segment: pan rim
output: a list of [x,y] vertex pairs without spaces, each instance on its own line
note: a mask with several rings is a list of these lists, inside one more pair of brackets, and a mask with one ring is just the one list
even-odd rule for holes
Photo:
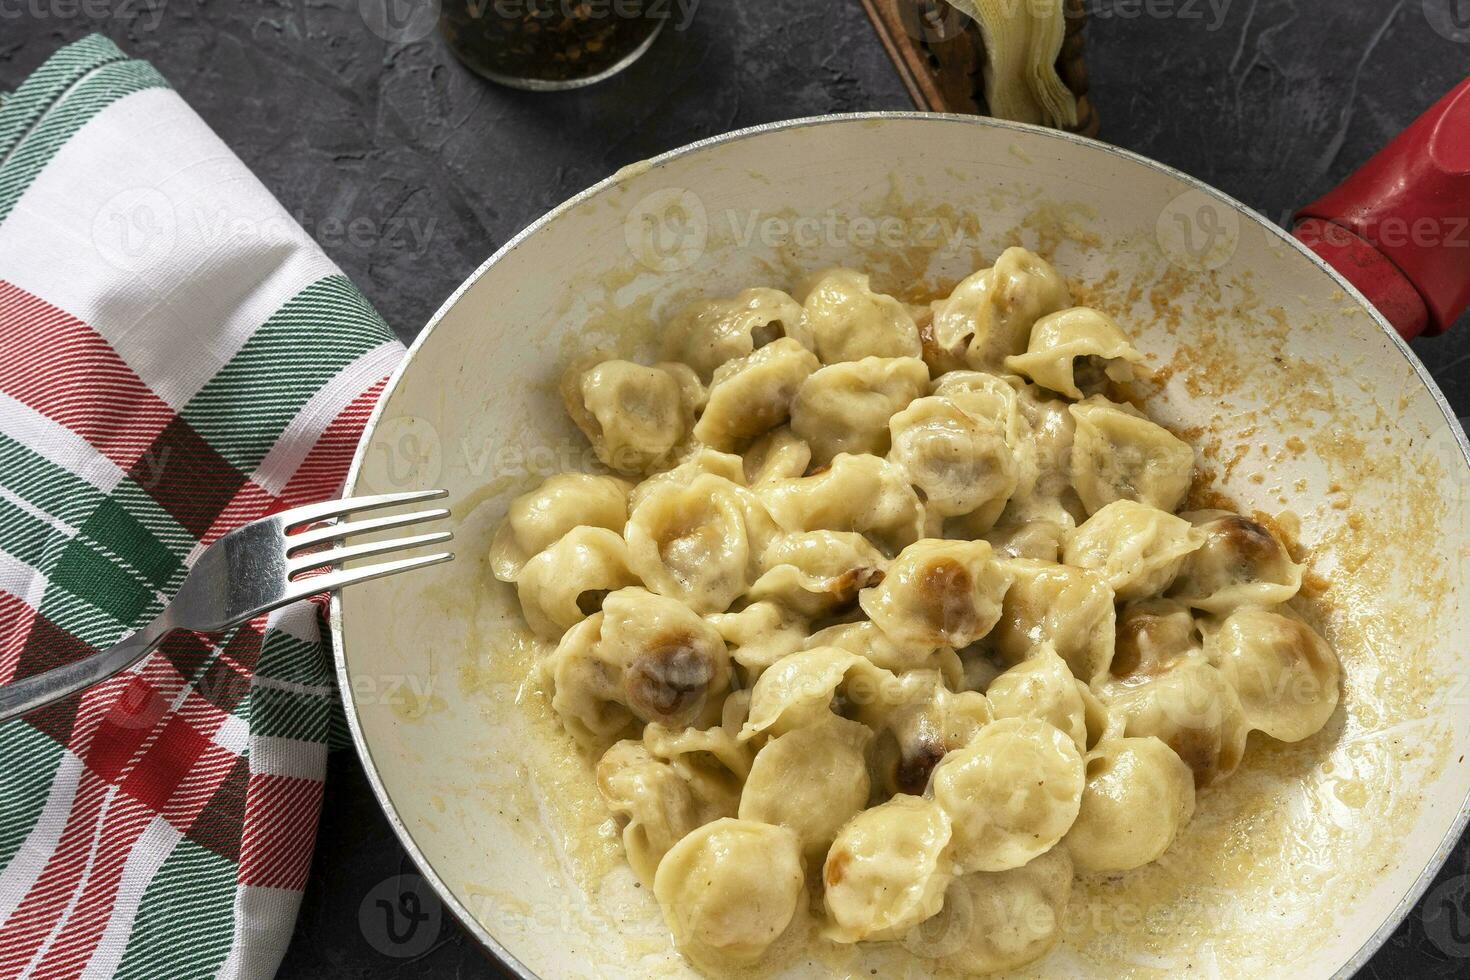
[[[1308,259],[1365,310],[1407,362],[1439,408],[1454,437],[1466,465],[1470,469],[1470,442],[1444,395],[1421,360],[1366,297],[1322,259],[1277,224],[1231,196],[1182,171],[1132,151],[1073,133],[988,117],[912,111],[870,111],[809,116],[770,122],[713,136],[661,153],[637,165],[640,172],[716,146],[757,137],[766,133],[864,121],[919,120],[953,123],[1020,132],[1067,142],[1120,157],[1169,176],[1223,203]],[[541,980],[469,913],[418,847],[381,780],[359,720],[344,653],[342,608],[339,593],[331,594],[329,628],[335,672],[352,740],[371,788],[401,845],[440,899],[471,936],[521,980]],[[410,345],[385,384],[368,417],[344,482],[343,495],[351,496],[360,477],[368,443],[389,400],[416,355],[457,302],[486,273],[547,224],[629,177],[629,168],[623,168],[562,202],[515,234],[479,266],[445,299]],[[1359,970],[1408,916],[1444,866],[1470,820],[1470,795],[1467,791],[1447,831],[1423,869],[1376,930],[1332,976],[1333,980],[1346,980]]]

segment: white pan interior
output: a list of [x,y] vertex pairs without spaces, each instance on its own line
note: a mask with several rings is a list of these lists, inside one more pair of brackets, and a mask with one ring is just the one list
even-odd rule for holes
[[[1313,606],[1345,663],[1344,706],[1319,736],[1294,746],[1271,745],[1254,733],[1241,771],[1200,798],[1197,817],[1160,863],[1114,881],[1080,881],[1068,911],[1065,943],[1032,971],[1044,975],[1330,975],[1367,955],[1423,887],[1463,822],[1470,729],[1455,720],[1464,711],[1470,619],[1465,577],[1470,505],[1464,438],[1419,363],[1334,276],[1251,214],[1177,173],[1085,140],[968,117],[831,117],[731,135],[628,170],[556,211],[492,258],[440,311],[391,387],[359,452],[349,494],[445,485],[456,516],[459,560],[430,571],[354,587],[334,606],[339,664],[350,720],[377,790],[406,845],[474,933],[542,977],[684,975],[650,899],[619,866],[617,837],[584,765],[548,721],[544,698],[521,678],[535,652],[521,632],[513,591],[490,580],[481,558],[509,499],[551,473],[584,464],[585,446],[562,414],[554,383],[574,355],[597,347],[635,354],[682,299],[758,285],[792,286],[799,274],[837,262],[871,270],[876,286],[913,297],[947,287],[1013,243],[1047,254],[1086,301],[1116,316],[1167,382],[1151,409],[1198,446],[1214,486],[1247,512],[1294,513],[1322,593]],[[924,966],[899,945],[862,951],[821,945],[788,951],[773,972],[922,977]]]

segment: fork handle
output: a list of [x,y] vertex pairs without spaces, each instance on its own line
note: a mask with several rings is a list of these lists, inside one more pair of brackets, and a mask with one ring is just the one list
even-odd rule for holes
[[0,723],[21,716],[99,683],[127,669],[156,648],[172,629],[165,612],[143,628],[111,647],[78,660],[0,687]]

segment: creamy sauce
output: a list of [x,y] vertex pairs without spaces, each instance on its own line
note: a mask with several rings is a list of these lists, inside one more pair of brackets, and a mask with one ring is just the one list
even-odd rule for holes
[[[1156,254],[1130,275],[1070,282],[1076,299],[1135,325],[1145,353],[1160,330],[1178,342],[1167,360],[1155,357],[1138,397],[1202,452],[1197,500],[1208,500],[1227,480],[1260,486],[1276,503],[1302,512],[1275,518],[1313,573],[1298,605],[1325,630],[1345,668],[1343,703],[1324,731],[1292,746],[1252,735],[1244,762],[1232,778],[1201,793],[1195,817],[1159,862],[1120,876],[1079,878],[1066,914],[1063,946],[1021,975],[1077,971],[1115,976],[1242,975],[1288,963],[1337,934],[1335,913],[1365,893],[1392,861],[1423,807],[1420,791],[1449,761],[1448,700],[1455,681],[1429,669],[1429,623],[1445,620],[1460,570],[1403,541],[1437,541],[1447,513],[1437,492],[1446,477],[1430,462],[1410,469],[1373,429],[1338,425],[1338,393],[1354,366],[1304,361],[1288,354],[1288,338],[1333,331],[1334,310],[1289,325],[1282,310],[1267,307],[1249,280],[1176,269]],[[457,671],[458,685],[518,747],[515,766],[484,761],[482,787],[516,825],[523,845],[567,872],[591,899],[567,906],[589,935],[605,935],[612,921],[638,974],[685,974],[647,890],[637,887],[623,860],[618,830],[597,793],[589,764],[559,727],[533,665],[547,647],[497,610],[514,606],[504,593],[493,604],[484,590],[508,588],[461,568],[462,593],[451,600],[477,608]],[[860,950],[816,938],[810,917],[797,924],[753,976],[814,967],[840,975],[928,976],[932,969],[897,944]],[[545,363],[559,366],[590,349],[629,355],[645,349],[656,311],[618,301],[633,274],[606,282],[580,349],[549,352]],[[1051,259],[1068,249],[1126,255],[1138,268],[1137,243],[1103,243],[1087,236],[1085,209],[1039,204],[1013,238]],[[879,249],[850,263],[873,271],[874,285],[914,302],[944,293],[953,283],[928,278],[929,258],[946,243],[933,241],[900,252]],[[465,552],[483,553],[489,530],[509,499],[547,474],[508,476],[483,494],[482,542],[465,541]],[[912,220],[940,219],[979,235],[983,201],[968,208],[910,213],[894,189],[888,211]],[[1171,418],[1163,392],[1171,386],[1230,407],[1215,419]],[[1268,361],[1241,358],[1229,337],[1245,329],[1280,342],[1281,355]],[[564,431],[537,419],[522,419],[521,445]],[[502,915],[518,913],[514,896],[488,887],[478,894]],[[789,285],[805,273],[793,248],[771,280]],[[1377,423],[1392,428],[1400,406],[1383,405]],[[545,918],[545,910],[521,909],[525,917]],[[1304,476],[1292,464],[1315,460]]]

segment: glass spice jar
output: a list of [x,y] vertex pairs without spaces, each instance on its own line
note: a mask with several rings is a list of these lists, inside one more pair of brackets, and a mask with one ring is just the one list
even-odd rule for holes
[[441,0],[440,29],[454,52],[470,69],[497,83],[529,90],[560,90],[588,85],[606,78],[628,66],[646,51],[667,19],[665,0]]

